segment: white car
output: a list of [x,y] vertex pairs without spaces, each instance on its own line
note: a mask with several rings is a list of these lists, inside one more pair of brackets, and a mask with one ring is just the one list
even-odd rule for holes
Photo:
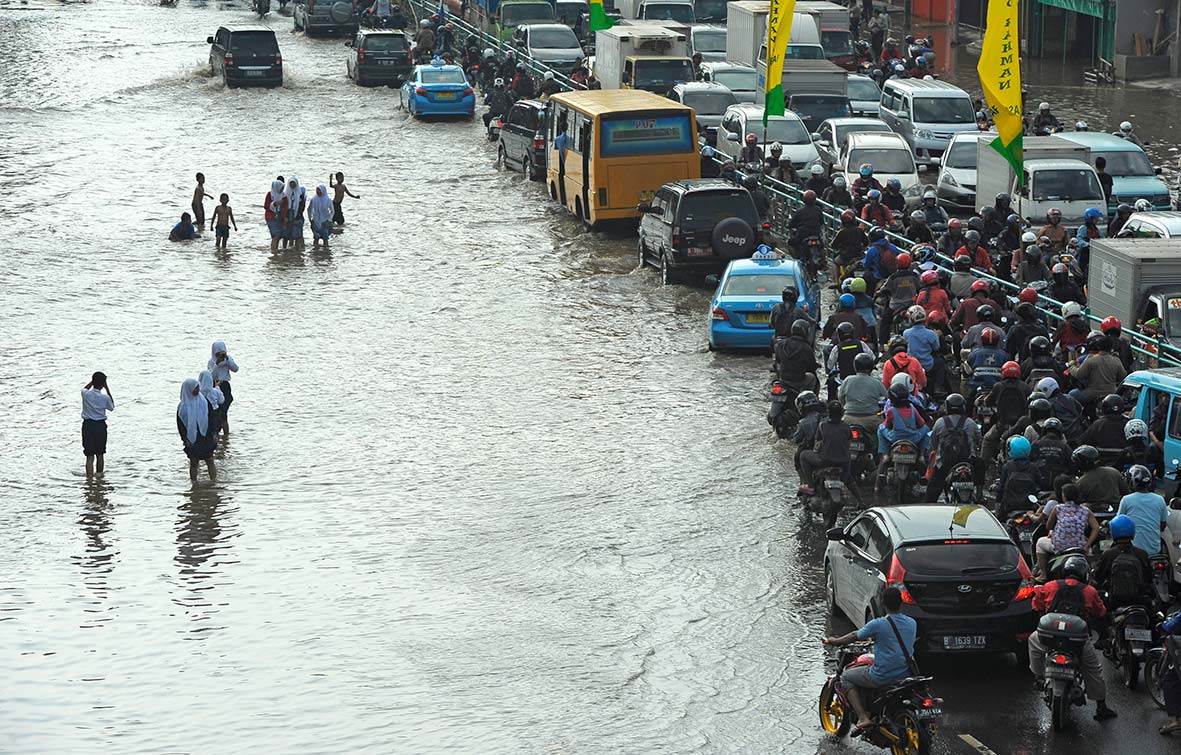
[[977,206],[976,197],[978,143],[981,138],[996,139],[996,132],[965,132],[953,135],[947,149],[939,160],[939,173],[936,183],[936,193],[939,206],[949,211],[959,210],[974,214]]
[[689,38],[690,46],[690,55],[700,53],[703,61],[724,61],[726,57],[726,27],[699,25],[690,28]]
[[513,34],[513,44],[526,55],[564,74],[570,74],[578,60],[584,58],[584,52],[575,33],[565,24],[529,24],[518,27]]
[[1174,238],[1181,237],[1181,212],[1154,211],[1133,213],[1118,233],[1117,238]]
[[863,132],[886,133],[893,133],[887,124],[878,118],[831,118],[822,122],[813,135],[823,163],[830,170],[837,166],[839,156],[850,134]]
[[843,172],[849,186],[859,177],[859,167],[863,164],[870,164],[873,168],[873,175],[883,186],[891,179],[898,179],[909,211],[920,204],[923,186],[920,182],[912,150],[903,137],[894,133],[850,133],[838,158],[838,169]]
[[769,155],[771,145],[777,142],[783,146],[782,158],[790,159],[797,172],[804,171],[821,164],[820,156],[802,119],[797,115],[789,111],[782,116],[770,116],[765,131],[763,124],[763,106],[751,104],[738,104],[728,108],[722,118],[717,134],[717,150],[736,162],[744,146],[748,134],[754,134],[765,155]]

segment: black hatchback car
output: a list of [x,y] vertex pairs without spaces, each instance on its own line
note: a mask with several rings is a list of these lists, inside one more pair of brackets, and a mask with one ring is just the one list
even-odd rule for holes
[[643,202],[637,208],[641,215],[638,246],[640,267],[652,263],[661,270],[663,282],[667,284],[681,282],[693,274],[720,274],[731,260],[750,257],[762,236],[757,210],[750,194],[745,188],[717,179],[692,179],[672,182],[661,187],[650,202]]
[[545,115],[546,104],[539,100],[528,99],[516,102],[505,117],[499,136],[498,161],[507,167],[522,170],[531,180],[540,181],[545,177],[546,168]]
[[918,625],[917,650],[931,652],[990,651],[1021,651],[1024,639],[1036,628],[1037,617],[1032,608],[1034,582],[1031,572],[1003,525],[986,508],[975,506],[914,505],[902,507],[877,507],[866,510],[845,527],[830,530],[824,564],[829,611],[842,612],[857,626],[884,614],[880,595],[885,586],[897,587],[903,596],[903,613],[915,619]]
[[282,58],[274,32],[265,26],[220,26],[215,35],[206,38],[211,47],[209,59],[213,76],[220,75],[227,87],[244,86],[248,85],[274,87],[282,86],[283,80]]
[[404,31],[360,31],[354,40],[344,43],[351,48],[346,64],[347,75],[360,86],[379,85],[401,86],[414,67],[409,39]]

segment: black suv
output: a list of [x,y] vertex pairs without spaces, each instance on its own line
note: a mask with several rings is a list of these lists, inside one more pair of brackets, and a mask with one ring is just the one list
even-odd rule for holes
[[206,38],[211,47],[209,60],[213,76],[221,75],[227,87],[251,85],[274,87],[281,86],[283,81],[282,58],[273,30],[263,26],[235,26],[220,26],[215,35]]
[[348,77],[361,86],[378,85],[401,86],[413,68],[410,40],[404,31],[360,31],[354,40],[344,43],[351,48],[346,64]]
[[845,527],[829,530],[824,564],[829,612],[842,612],[857,626],[884,614],[880,593],[885,586],[895,586],[903,595],[903,613],[917,620],[916,650],[934,652],[991,651],[1022,651],[1025,637],[1036,628],[1037,618],[1032,607],[1034,581],[1030,570],[1003,525],[984,507],[959,507],[936,505],[913,505],[902,507],[877,507],[866,510]]
[[762,239],[758,214],[750,194],[746,189],[718,179],[690,179],[665,184],[655,194],[651,202],[643,202],[636,208],[641,214],[638,245],[640,267],[652,263],[661,270],[663,283],[680,283],[692,274],[720,274],[731,259],[749,258]]
[[544,179],[546,171],[545,114],[546,105],[543,101],[530,99],[517,101],[503,120],[503,125],[499,135],[498,160],[507,167],[519,169],[526,173],[531,180],[538,181]]

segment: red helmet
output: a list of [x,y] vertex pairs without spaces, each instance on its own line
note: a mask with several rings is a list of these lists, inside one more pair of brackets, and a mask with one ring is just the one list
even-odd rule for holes
[[757,143],[757,137],[754,133],[746,135],[746,144],[753,144]]
[[922,273],[920,277],[920,281],[922,285],[927,286],[937,284],[940,279],[939,273],[934,270],[929,270]]
[[1110,334],[1111,331],[1122,331],[1122,323],[1116,316],[1108,316],[1107,318],[1103,319],[1100,326],[1100,330],[1105,334]]
[[999,342],[999,333],[995,330],[991,328],[985,328],[981,334],[981,340],[984,346],[995,347]]
[[911,263],[911,256],[907,253],[904,252],[896,256],[896,265],[899,270],[903,270],[908,269]]
[[978,280],[973,282],[970,289],[972,294],[980,292],[988,293],[990,289],[989,285],[986,281]]
[[954,218],[949,221],[947,225],[949,230],[953,229],[958,230],[962,228],[962,222],[958,218]]
[[1026,287],[1021,290],[1019,294],[1019,301],[1034,304],[1036,304],[1038,300],[1038,294],[1032,287]]
[[1021,366],[1015,361],[1008,361],[1002,365],[1001,375],[1003,379],[1015,378],[1020,380],[1021,376]]
[[856,213],[851,209],[846,209],[841,213],[840,218],[842,222],[846,223],[850,223],[855,221],[857,217]]
[[[929,313],[928,318],[928,327],[945,326],[947,325],[947,319],[945,314],[941,311],[934,311]],[[987,330],[984,332],[992,332]]]

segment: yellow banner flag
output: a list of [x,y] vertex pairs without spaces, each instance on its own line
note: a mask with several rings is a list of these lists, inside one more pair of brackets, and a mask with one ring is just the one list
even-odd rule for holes
[[782,76],[784,61],[789,40],[796,0],[771,0],[768,16],[766,78],[764,85],[765,96],[763,122],[765,127],[769,116],[774,115],[782,116],[785,111],[785,101],[782,86]]
[[1020,182],[1024,184],[1022,135],[1023,131],[1020,62],[1020,37],[1018,31],[1018,0],[990,0],[988,10],[981,56],[977,68],[984,95],[999,135],[991,144],[1012,166]]
[[967,526],[967,521],[971,514],[982,509],[977,505],[958,506],[953,513],[952,520],[954,525],[962,528]]

